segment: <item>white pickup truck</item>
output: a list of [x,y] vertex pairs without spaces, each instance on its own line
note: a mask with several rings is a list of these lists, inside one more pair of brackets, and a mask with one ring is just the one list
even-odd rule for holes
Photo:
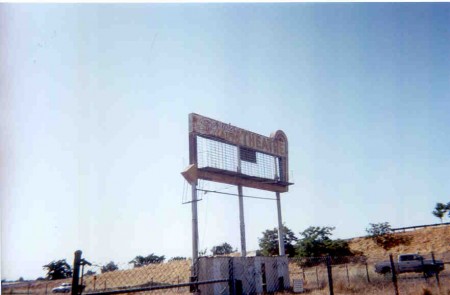
[[[402,254],[398,256],[398,261],[394,262],[394,266],[397,273],[404,273],[409,272],[424,273],[427,277],[431,276],[436,273],[438,273],[444,269],[444,265],[443,261],[439,260],[425,260],[421,255],[415,254]],[[386,261],[375,264],[375,270],[377,273],[384,274],[391,272],[391,265],[390,261]]]

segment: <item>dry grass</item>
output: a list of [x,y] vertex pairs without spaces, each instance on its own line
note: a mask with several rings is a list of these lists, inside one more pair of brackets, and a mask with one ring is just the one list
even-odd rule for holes
[[[126,270],[112,272],[96,275],[96,289],[103,288],[106,283],[106,288],[129,287],[133,287],[148,284],[154,285],[159,284],[175,284],[189,281],[190,269],[191,260],[183,260],[181,261],[174,261],[166,263],[148,265],[143,267]],[[86,290],[94,289],[94,281],[93,276],[90,276],[85,279]]]
[[[168,284],[184,283],[189,281],[190,269],[191,260],[173,261],[161,264],[155,264],[127,270],[122,270],[100,274],[93,276],[85,276],[83,283],[86,286],[85,291],[98,291],[110,289],[127,288],[142,286],[150,286]],[[14,288],[14,293],[27,293],[29,288],[31,294],[42,294],[51,293],[51,289],[56,287],[63,283],[71,283],[71,279],[63,279],[65,280],[47,281],[35,281],[28,284],[23,284],[19,287],[12,286],[3,288],[2,293],[7,294]]]
[[[333,278],[333,286],[334,294],[365,294],[374,295],[395,294],[393,284],[390,276],[385,276],[375,273],[372,265],[368,264],[368,270],[364,264],[349,264],[345,265],[333,266],[332,270]],[[425,280],[421,274],[401,274],[398,278],[398,288],[400,294],[423,294],[424,290],[429,290],[429,294],[442,295],[450,295],[450,270],[446,269],[440,276],[440,290],[434,277]],[[329,289],[327,275],[327,270],[325,266],[320,266],[301,269],[297,266],[291,264],[290,267],[291,280],[296,279],[304,279],[305,293],[317,295],[322,294],[324,295],[329,294]],[[367,269],[369,275],[367,276]],[[370,284],[368,281],[369,276]]]

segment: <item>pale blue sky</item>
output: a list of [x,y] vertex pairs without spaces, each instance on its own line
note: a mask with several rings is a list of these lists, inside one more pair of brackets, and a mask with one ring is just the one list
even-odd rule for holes
[[[189,205],[182,205],[184,181],[180,173],[188,164],[188,113],[194,112],[265,135],[281,128],[289,138],[291,179],[295,184],[282,198],[283,220],[296,234],[309,226],[336,226],[334,238],[347,238],[364,235],[368,223],[389,222],[395,227],[439,222],[431,213],[436,202],[449,201],[450,195],[450,31],[450,4],[404,3],[286,4],[210,4],[40,5],[34,4],[0,5],[1,145],[2,279],[31,279],[46,275],[41,266],[53,260],[65,258],[72,263],[74,250],[81,249],[86,259],[100,264],[110,261],[126,263],[136,256],[154,253],[168,256],[191,256],[191,211]],[[238,201],[235,197],[206,195],[199,204],[200,249],[209,248],[225,241],[239,247]],[[247,250],[257,249],[261,232],[276,225],[276,204],[271,201],[245,199]],[[272,196],[265,192],[245,189],[247,195]],[[227,185],[208,185],[219,189]]]

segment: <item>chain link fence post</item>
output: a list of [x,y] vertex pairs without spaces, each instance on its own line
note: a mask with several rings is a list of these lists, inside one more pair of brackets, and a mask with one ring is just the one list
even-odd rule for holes
[[[199,258],[195,259],[193,259],[192,272],[192,274],[190,278],[190,283],[197,283],[199,279],[198,277],[199,273]],[[192,284],[194,285],[190,285],[190,292],[194,294],[198,294],[199,293],[199,289],[197,284]],[[153,277],[152,279],[152,285],[153,283]]]
[[399,295],[397,280],[396,268],[394,263],[393,256],[392,254],[389,254],[390,261],[391,267],[392,276],[392,280],[394,287],[395,295]]
[[423,259],[422,257],[421,262],[421,267],[423,275],[423,279],[424,277],[425,282],[428,282],[428,274],[427,274]]
[[320,289],[319,279],[318,272],[318,266],[315,267],[316,276],[317,288]]
[[334,295],[333,284],[332,272],[331,257],[327,255],[326,260],[327,269],[328,277],[329,289],[329,293],[330,295]]
[[348,286],[350,286],[350,279],[348,267],[348,266],[347,262],[345,265],[346,271],[347,276]]
[[[435,271],[435,275],[438,288],[440,289],[439,273],[438,271]],[[432,259],[433,263],[433,268],[436,269],[436,264],[434,252],[431,252]]]
[[233,258],[230,258],[228,262],[229,274],[229,287],[230,293],[231,295],[235,295],[236,294],[235,287],[234,270],[234,263]]
[[366,273],[367,277],[367,282],[370,283],[371,283],[369,273],[368,264],[369,263],[365,262]]

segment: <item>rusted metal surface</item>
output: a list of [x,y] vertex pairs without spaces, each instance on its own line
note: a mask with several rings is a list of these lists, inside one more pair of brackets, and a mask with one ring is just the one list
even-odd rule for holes
[[238,146],[245,147],[258,151],[281,157],[286,157],[288,153],[287,144],[287,136],[280,130],[268,137],[243,129],[212,119],[193,113],[189,115],[189,129],[190,133],[196,133],[196,134],[214,138],[221,139],[227,142]]
[[[287,138],[283,131],[278,130],[269,137],[261,135],[206,117],[191,112],[189,116],[189,144],[190,166],[182,174],[191,184],[200,179],[277,192],[287,192],[290,184],[288,177],[288,143]],[[212,166],[205,162],[204,155],[210,155]],[[198,146],[201,142],[208,145],[204,146]],[[205,151],[199,148],[204,147]]]

